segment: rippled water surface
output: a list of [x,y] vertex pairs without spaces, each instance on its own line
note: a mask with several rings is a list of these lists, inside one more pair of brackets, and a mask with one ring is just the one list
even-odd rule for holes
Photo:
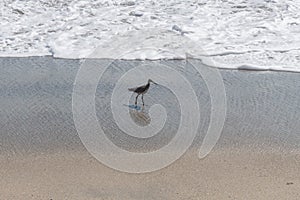
[[[57,59],[49,57],[36,57],[34,58],[0,58],[0,66],[2,70],[0,74],[0,97],[1,101],[0,120],[0,149],[2,153],[9,152],[19,153],[59,151],[78,149],[84,149],[74,123],[74,114],[72,110],[72,96],[76,74],[80,66],[79,60]],[[249,72],[233,70],[220,70],[223,77],[226,93],[227,107],[226,118],[221,137],[218,141],[216,148],[227,146],[233,147],[244,146],[255,149],[264,148],[295,150],[299,149],[299,132],[300,126],[298,122],[300,110],[299,89],[299,73],[289,73]],[[190,65],[186,68],[182,68],[184,61],[174,60],[176,61],[117,61],[106,70],[100,81],[95,94],[95,102],[97,118],[105,133],[115,144],[129,151],[154,151],[169,143],[176,134],[180,120],[181,107],[173,92],[161,85],[152,85],[149,91],[145,96],[145,109],[138,111],[130,110],[130,117],[125,119],[141,126],[152,124],[156,119],[148,113],[153,104],[161,104],[165,109],[167,114],[166,122],[160,132],[149,139],[135,138],[123,132],[115,121],[110,104],[112,93],[119,78],[128,70],[144,62],[155,67],[161,64],[168,66],[177,71],[189,80],[197,96],[199,105],[200,115],[199,129],[193,145],[198,149],[202,143],[203,139],[207,134],[207,130],[211,114],[211,98],[203,78]],[[193,62],[195,67],[208,68],[200,62]],[[128,104],[134,104],[135,97],[133,93]],[[106,60],[98,60],[99,64],[106,64]],[[89,118],[92,113],[87,113],[83,119]],[[130,109],[122,104],[119,109]],[[128,83],[128,87],[136,86]],[[86,113],[85,109],[78,111]],[[141,105],[141,99],[137,102]]]

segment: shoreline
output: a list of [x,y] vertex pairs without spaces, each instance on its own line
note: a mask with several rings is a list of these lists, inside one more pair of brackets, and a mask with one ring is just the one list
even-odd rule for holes
[[[0,55],[0,59],[27,59],[37,58],[35,59],[42,58],[48,58],[60,60],[69,60],[78,61],[80,62],[87,59],[96,60],[110,60],[131,61],[146,61],[150,62],[165,61],[170,61],[179,60],[177,61],[187,60],[187,58],[180,58],[182,57],[174,58],[162,58],[152,59],[148,58],[144,59],[134,58],[130,58],[114,59],[109,57],[97,58],[84,58],[86,57],[78,58],[70,58],[58,57],[48,54],[50,55],[25,55],[27,54],[19,56],[11,55]],[[238,66],[240,67],[229,67],[226,65],[219,63],[217,64],[221,64],[217,67],[218,66],[210,66],[209,64],[209,60],[207,64],[203,61],[203,58],[201,58],[191,57],[190,60],[196,60],[203,63],[204,64],[209,67],[218,69],[219,70],[241,71],[258,72],[256,73],[263,72],[271,72],[296,73],[300,73],[300,70],[296,69],[280,68],[275,66],[273,67],[264,68],[261,66],[255,66],[250,64],[244,63],[240,63]],[[219,67],[222,66],[223,65],[223,67]]]

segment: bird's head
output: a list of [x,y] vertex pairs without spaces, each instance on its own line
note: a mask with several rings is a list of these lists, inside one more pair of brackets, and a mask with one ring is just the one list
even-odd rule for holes
[[148,79],[148,83],[152,83],[157,85],[157,83],[150,79]]

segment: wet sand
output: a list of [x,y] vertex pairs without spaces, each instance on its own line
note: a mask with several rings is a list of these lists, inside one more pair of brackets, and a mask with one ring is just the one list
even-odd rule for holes
[[[199,160],[197,154],[209,122],[210,101],[207,89],[203,81],[192,71],[183,71],[179,67],[182,61],[158,61],[179,69],[188,77],[198,94],[201,111],[200,130],[188,152],[172,165],[156,172],[136,175],[118,172],[107,167],[99,162],[88,153],[82,144],[76,131],[72,116],[72,91],[75,78],[80,62],[76,60],[55,59],[48,57],[35,57],[31,58],[1,58],[0,91],[1,104],[0,127],[0,175],[0,199],[296,199],[300,197],[300,156],[300,125],[298,121],[300,114],[300,73],[220,70],[224,80],[227,98],[227,116],[221,137],[213,151],[205,159]],[[150,143],[132,140],[115,131],[113,122],[109,120],[109,109],[103,112],[97,98],[107,98],[107,94],[99,89],[96,96],[97,114],[100,122],[107,127],[107,134],[118,146],[133,151],[145,151],[157,149],[167,143],[173,136],[173,130],[176,125],[176,107],[170,107],[172,101],[165,104],[175,115],[166,124],[167,128],[160,137],[154,137]],[[111,82],[118,78],[123,71],[129,69],[140,61],[120,61],[102,78],[107,92],[112,88]],[[148,91],[148,104],[156,103],[157,97],[167,93],[158,88]]]

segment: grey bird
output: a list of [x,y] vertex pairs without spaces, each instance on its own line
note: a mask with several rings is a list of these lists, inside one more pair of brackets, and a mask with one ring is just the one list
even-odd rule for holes
[[150,86],[150,83],[156,84],[157,86],[157,83],[156,83],[150,79],[148,79],[148,83],[145,85],[133,88],[128,88],[128,90],[133,92],[136,93],[137,93],[136,99],[135,101],[135,105],[137,105],[137,100],[140,94],[141,95],[142,95],[141,99],[142,98],[143,107],[144,105],[144,101],[143,96],[148,90]]

